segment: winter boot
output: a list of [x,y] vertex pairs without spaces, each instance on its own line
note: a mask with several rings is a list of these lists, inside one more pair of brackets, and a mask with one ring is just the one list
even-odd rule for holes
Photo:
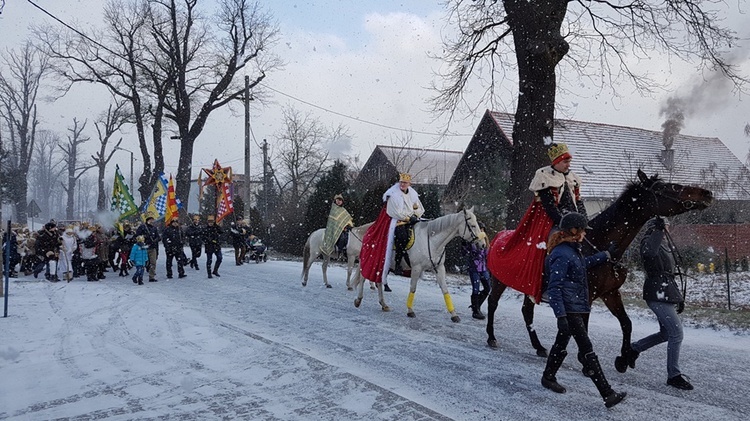
[[138,282],[138,276],[134,275],[132,278],[133,283],[137,284]]
[[556,374],[562,364],[568,353],[564,350],[558,350],[558,348],[553,347],[547,361],[545,369],[541,381],[542,386],[557,393],[566,393],[565,387],[558,383],[556,378]]
[[206,265],[207,271],[208,279],[212,279],[213,278],[210,266],[209,264]]
[[626,392],[615,392],[610,386],[604,375],[597,356],[593,351],[584,356],[584,369],[595,385],[604,401],[606,407],[610,408],[616,405],[626,397]]
[[628,367],[635,369],[635,362],[639,356],[639,352],[632,349],[632,344],[630,348],[622,355],[615,358],[615,366],[616,370],[620,373],[625,373]]
[[221,262],[218,261],[214,264],[214,268],[212,274],[217,277],[221,277],[220,276],[218,272],[218,269],[220,265]]
[[480,305],[481,307],[480,300],[480,294],[471,294],[471,304],[470,308],[472,309],[472,317],[479,320],[483,320],[487,317],[481,312]]
[[141,276],[139,277],[138,278],[138,285],[144,285],[143,281],[143,277]]

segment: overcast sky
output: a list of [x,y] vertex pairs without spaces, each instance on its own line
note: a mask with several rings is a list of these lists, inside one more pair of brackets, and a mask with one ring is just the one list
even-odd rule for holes
[[[281,109],[290,105],[302,112],[310,112],[328,126],[345,125],[351,134],[351,142],[337,145],[334,152],[360,156],[363,161],[367,159],[375,145],[396,143],[409,130],[413,130],[413,145],[463,151],[488,104],[480,106],[475,114],[461,114],[451,128],[456,135],[443,138],[429,134],[440,131],[445,119],[434,121],[426,101],[432,94],[428,87],[441,63],[427,56],[441,51],[441,37],[449,32],[440,0],[397,1],[383,0],[278,1],[264,2],[278,21],[282,34],[275,51],[286,63],[285,69],[268,75],[266,83],[275,90],[271,103],[254,109],[251,118],[254,139],[259,143],[265,138],[273,145],[275,134],[282,129]],[[636,66],[649,70],[658,82],[670,84],[669,90],[644,99],[629,86],[619,87],[620,99],[580,82],[563,81],[570,93],[558,95],[559,110],[557,117],[659,130],[664,119],[658,112],[668,96],[712,79],[711,75],[700,75],[694,67],[654,56],[651,61],[641,61]],[[744,126],[750,119],[750,110],[744,97],[721,85],[711,90],[709,109],[688,116],[683,133],[692,135],[718,137],[744,162],[750,143],[743,133]],[[214,113],[196,145],[193,174],[216,158],[224,165],[233,165],[236,172],[242,172],[243,138],[243,114],[238,106],[234,115],[229,112]],[[106,107],[108,99],[91,87],[80,87],[55,104],[41,104],[42,126],[63,133],[74,117],[92,119]],[[15,47],[27,37],[29,23],[45,21],[43,13],[23,0],[8,1],[0,18],[0,47]],[[34,0],[40,5],[67,22],[83,28],[99,22],[103,0]],[[747,22],[746,5],[729,4],[728,22],[744,37],[748,35],[741,23]],[[497,101],[508,108],[497,111],[514,112],[516,85],[507,82]],[[176,172],[179,144],[173,141],[166,154],[167,172]],[[747,56],[748,49],[738,45],[736,54],[746,74],[750,74],[750,61]],[[125,129],[123,147],[138,151],[134,129]],[[260,173],[260,150],[252,147],[252,174]],[[127,174],[129,155],[121,153],[116,159]],[[89,136],[96,137],[91,123]]]

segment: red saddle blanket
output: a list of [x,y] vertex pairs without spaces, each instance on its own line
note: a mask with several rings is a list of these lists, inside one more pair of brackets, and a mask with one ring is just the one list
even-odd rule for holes
[[546,242],[553,225],[552,221],[544,210],[540,202],[534,201],[526,211],[516,230],[505,230],[498,233],[492,241],[488,255],[488,267],[493,276],[506,285],[518,291],[533,297],[538,304],[541,299],[542,274],[546,249]]

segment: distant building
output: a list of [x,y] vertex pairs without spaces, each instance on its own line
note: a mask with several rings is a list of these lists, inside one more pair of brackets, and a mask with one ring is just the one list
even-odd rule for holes
[[[657,173],[666,180],[682,184],[696,185],[712,190],[718,200],[731,205],[705,211],[709,214],[721,211],[724,215],[714,215],[720,220],[726,222],[750,221],[750,171],[719,139],[678,134],[674,137],[671,149],[664,148],[662,132],[629,127],[569,120],[555,120],[554,141],[567,143],[574,158],[570,167],[583,179],[582,195],[590,215],[600,212],[619,196],[629,181],[633,181],[639,168],[650,175]],[[489,167],[493,168],[497,176],[509,178],[514,115],[487,110],[445,190],[444,203],[455,202],[468,187],[480,189]]]
[[373,187],[380,186],[390,181],[397,180],[399,173],[408,173],[412,175],[412,184],[419,186],[434,186],[442,193],[452,176],[463,154],[459,151],[414,148],[378,145],[362,168],[355,182],[355,187],[359,189],[369,189]]

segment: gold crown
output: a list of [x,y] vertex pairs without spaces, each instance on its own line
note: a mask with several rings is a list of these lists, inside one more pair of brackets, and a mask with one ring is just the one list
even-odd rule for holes
[[402,182],[411,182],[412,177],[410,174],[406,173],[400,173],[399,177],[399,181]]
[[564,143],[552,143],[548,150],[548,154],[550,161],[554,161],[561,156],[569,152],[568,146]]

